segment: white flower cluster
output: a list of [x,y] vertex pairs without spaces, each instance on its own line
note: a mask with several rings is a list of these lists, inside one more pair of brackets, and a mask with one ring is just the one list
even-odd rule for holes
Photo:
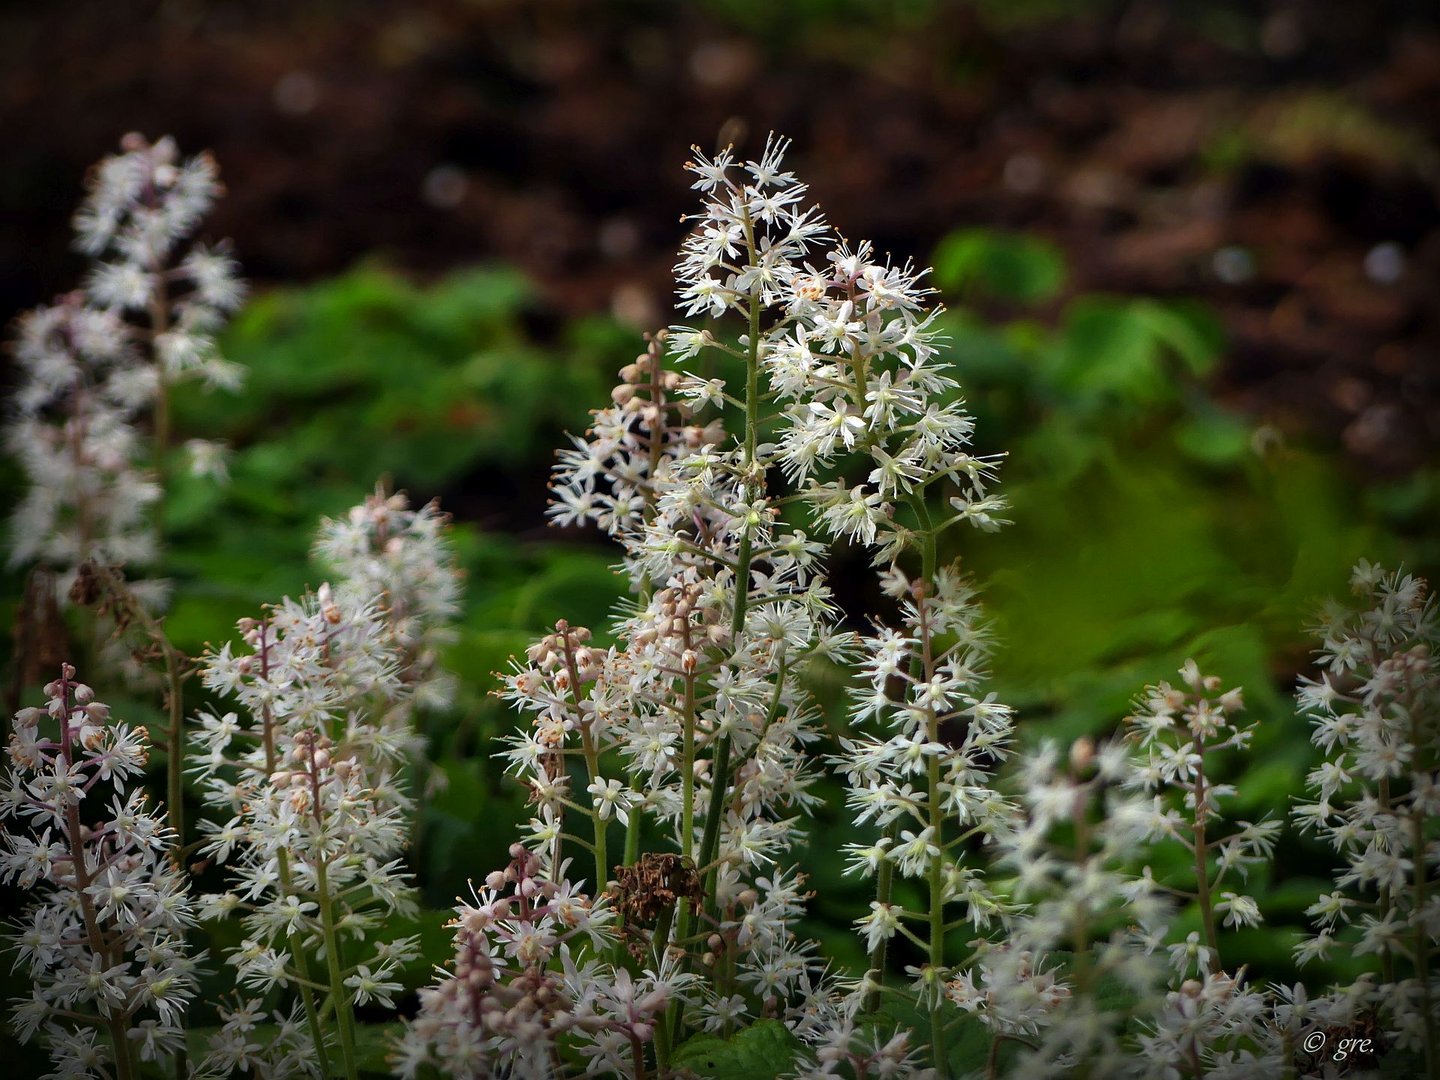
[[567,1059],[556,1047],[560,1035],[572,1035],[580,1063],[574,1071],[602,1075],[645,1075],[646,1051],[668,1006],[686,998],[697,977],[683,973],[668,959],[638,975],[594,957],[614,948],[613,913],[603,900],[593,900],[568,879],[565,865],[546,875],[540,858],[517,843],[507,868],[491,873],[470,902],[460,902],[454,922],[456,955],[452,968],[421,993],[420,1015],[408,1022],[394,1059],[398,1074],[409,1079],[430,1068],[447,1077],[478,1079],[501,1075],[520,1080],[541,1080],[569,1074]]
[[[294,1077],[322,1077],[321,1066],[299,1004],[287,1011],[275,1010],[268,1013],[260,998],[239,998],[232,1004],[219,1004],[220,1029],[208,1039],[207,1052],[196,1067],[195,1080],[227,1080],[237,1073],[267,1080],[287,1080]],[[263,1033],[260,1025],[270,1025]]]
[[[660,588],[641,612],[622,622],[619,630],[626,647],[603,650],[591,646],[589,631],[563,623],[529,650],[529,663],[507,678],[506,696],[533,716],[533,727],[516,738],[506,757],[531,791],[538,813],[530,824],[531,844],[553,866],[568,809],[592,815],[598,876],[610,877],[604,837],[611,819],[636,829],[645,821],[662,823],[684,855],[699,862],[713,797],[707,761],[698,756],[725,735],[736,760],[719,807],[715,807],[714,929],[720,955],[736,965],[736,983],[757,995],[734,1016],[752,1011],[768,995],[783,1000],[801,989],[810,965],[809,945],[789,932],[804,895],[794,874],[774,865],[799,839],[797,812],[815,803],[808,790],[814,779],[805,748],[816,739],[814,707],[795,675],[813,648],[813,623],[798,604],[783,609],[777,604],[751,614],[754,629],[742,635],[743,653],[714,647],[731,639],[718,610],[700,604],[698,586]],[[588,806],[576,802],[568,761],[579,758],[584,762]],[[698,1015],[711,1016],[708,1001]]]
[[[1064,1076],[1082,1065],[1095,1077],[1147,1075],[1148,1066],[1127,1035],[1128,1017],[1149,1012],[1160,1002],[1164,976],[1156,950],[1165,933],[1169,910],[1149,877],[1130,874],[1128,864],[1151,829],[1155,811],[1151,800],[1124,790],[1132,770],[1124,744],[1112,743],[1097,748],[1084,738],[1073,745],[1066,763],[1053,741],[1044,744],[1018,763],[1020,813],[1012,828],[1000,835],[1001,867],[1013,875],[1013,897],[1025,910],[1006,920],[1004,947],[982,947],[976,954],[984,962],[977,978],[962,978],[949,983],[950,1000],[977,1013],[994,1034],[1012,1039],[1020,1049],[1011,1067],[1016,1076]],[[1063,985],[1036,959],[1069,949],[1073,956]],[[1123,989],[1132,999],[1119,1007],[1097,992],[1102,982]]]
[[[1012,724],[1009,709],[981,690],[990,644],[972,588],[951,570],[940,570],[932,582],[911,579],[894,567],[882,579],[887,594],[900,601],[902,629],[883,629],[865,642],[866,654],[861,666],[865,684],[852,709],[852,731],[876,723],[881,734],[842,739],[836,766],[848,784],[846,799],[857,826],[875,825],[887,832],[876,840],[847,844],[851,871],[872,877],[888,866],[902,877],[932,881],[931,905],[964,904],[966,919],[978,928],[989,926],[1001,908],[965,858],[967,843],[988,840],[1007,819],[1011,810],[988,784],[994,767],[1007,756]],[[903,931],[907,922],[929,923],[932,910],[907,911],[899,904],[878,899],[858,922],[873,956],[879,943]]]
[[1329,606],[1319,627],[1319,677],[1303,680],[1297,696],[1300,710],[1313,721],[1312,742],[1324,752],[1324,760],[1307,778],[1310,796],[1294,810],[1299,824],[1327,841],[1344,862],[1334,888],[1307,910],[1319,929],[1296,949],[1301,962],[1330,955],[1338,946],[1355,955],[1380,957],[1382,982],[1378,990],[1398,1047],[1436,1053],[1440,1027],[1440,842],[1433,827],[1440,814],[1440,670],[1435,659],[1440,636],[1435,599],[1423,579],[1361,561],[1350,579],[1360,607]]
[[79,249],[98,260],[85,285],[92,306],[144,320],[153,355],[153,393],[183,376],[197,376],[212,386],[232,387],[240,380],[240,370],[217,355],[212,334],[241,303],[245,290],[236,273],[236,266],[225,247],[184,246],[221,192],[216,165],[207,153],[181,161],[175,142],[166,136],[153,144],[133,132],[122,140],[122,153],[99,162],[92,175],[88,197],[74,218]]
[[311,966],[323,956],[347,1062],[354,1051],[352,1007],[374,1001],[393,1007],[397,971],[417,956],[418,939],[388,940],[387,925],[418,910],[399,854],[407,841],[411,802],[395,774],[409,747],[409,732],[386,722],[408,691],[399,676],[401,661],[394,636],[374,606],[348,605],[325,585],[316,594],[277,605],[264,620],[242,620],[240,630],[249,652],[237,653],[229,643],[205,658],[201,675],[208,689],[237,699],[245,713],[201,714],[192,769],[200,775],[206,802],[223,817],[202,823],[204,855],[231,868],[231,889],[202,898],[206,917],[242,916],[248,938],[228,957],[240,986],[262,995],[278,987],[295,987],[304,1003],[317,1053],[327,1052],[309,988],[326,982]]
[[[1136,704],[1136,713],[1126,719],[1127,738],[1142,751],[1129,785],[1142,790],[1180,795],[1180,807],[1168,805],[1161,794],[1156,797],[1154,822],[1147,840],[1162,837],[1180,844],[1189,851],[1207,944],[1185,952],[1177,962],[1182,976],[1192,971],[1202,976],[1221,970],[1215,933],[1215,915],[1222,916],[1225,926],[1256,926],[1262,919],[1255,899],[1223,888],[1233,871],[1244,879],[1250,867],[1270,861],[1281,826],[1279,821],[1242,822],[1222,838],[1212,831],[1221,818],[1220,801],[1235,794],[1234,786],[1214,780],[1214,754],[1230,749],[1247,749],[1256,725],[1239,726],[1236,719],[1244,707],[1240,688],[1222,691],[1219,678],[1203,675],[1192,659],[1180,671],[1184,689],[1163,682],[1146,688]],[[1212,773],[1207,775],[1207,754]]]
[[399,676],[418,707],[443,708],[453,698],[453,681],[440,665],[440,650],[454,639],[453,621],[460,607],[461,580],[447,534],[449,519],[435,500],[414,511],[404,493],[388,494],[381,488],[342,518],[323,520],[315,547],[317,560],[333,573],[339,592],[376,601],[401,656]]
[[145,371],[125,323],[116,313],[87,307],[80,294],[69,295],[53,306],[32,311],[20,321],[15,355],[20,374],[14,416],[5,435],[6,447],[20,463],[30,483],[13,516],[10,566],[40,561],[60,571],[62,596],[78,565],[89,556],[105,564],[147,565],[157,557],[151,510],[162,493],[152,477],[139,466],[146,453],[136,420],[150,393]]
[[[21,322],[16,353],[22,376],[5,445],[21,462],[31,485],[13,517],[11,565],[42,561],[66,574],[88,556],[107,564],[150,565],[157,556],[152,507],[161,496],[169,436],[167,387],[182,377],[199,377],[212,386],[234,387],[242,372],[216,354],[212,336],[245,295],[233,261],[223,249],[184,247],[220,190],[213,162],[206,154],[181,163],[173,139],[151,144],[133,133],[122,141],[122,154],[102,160],[93,173],[88,196],[75,218],[79,249],[97,260],[84,289],[27,315]],[[223,454],[215,444],[192,439],[191,459],[211,472],[223,471]],[[153,447],[139,430],[148,413],[154,432]]]
[[[661,823],[700,874],[703,896],[683,899],[672,930],[678,945],[698,933],[706,945],[691,962],[716,978],[688,1019],[716,1032],[758,1015],[780,1016],[824,1054],[847,1007],[834,1004],[811,947],[793,932],[805,899],[798,876],[776,864],[799,836],[800,816],[810,810],[818,710],[801,676],[811,660],[848,661],[857,638],[840,629],[820,560],[828,548],[780,519],[786,502],[804,501],[825,535],[866,545],[887,566],[906,550],[932,547],[935,534],[961,521],[995,528],[1002,504],[986,492],[994,463],[968,454],[972,426],[936,353],[936,318],[918,272],[877,261],[868,247],[829,243],[829,228],[782,162],[787,143],[772,139],[757,162],[699,155],[690,165],[705,202],[675,270],[682,305],[690,315],[738,315],[747,328],[734,346],[707,329],[673,328],[651,338],[585,436],[559,455],[552,517],[558,524],[596,523],[619,539],[638,600],[615,628],[616,646],[600,649],[585,629],[559,624],[507,680],[506,697],[534,719],[507,754],[538,804],[529,842],[552,865],[558,863],[570,810],[591,817],[597,880],[609,877],[608,823],[625,824],[628,864],[648,824]],[[936,881],[937,900],[970,901],[972,916],[988,921],[994,905],[953,851],[961,835],[938,838],[944,820],[976,826],[998,802],[982,782],[1003,750],[1009,714],[973,690],[984,645],[962,584],[927,565],[917,589],[931,599],[907,609],[937,634],[964,638],[936,646],[912,693],[882,712],[895,729],[873,745],[852,744],[860,784],[895,793],[884,826],[903,817],[914,826],[872,859]],[[708,349],[745,364],[744,388],[666,367],[687,365]],[[954,757],[937,729],[964,721],[963,747]],[[954,513],[932,522],[926,499],[948,496]],[[771,496],[771,481],[793,485],[793,495]],[[936,963],[921,977],[936,999]],[[739,413],[744,423],[728,434],[723,420]]]
[[[816,206],[802,206],[807,188],[781,167],[788,141],[771,139],[761,159],[740,166],[726,150],[712,159],[698,154],[691,167],[707,202],[675,268],[683,307],[690,315],[736,312],[749,318],[749,338],[741,344],[754,350],[784,420],[777,440],[761,455],[796,484],[828,535],[876,547],[876,564],[888,565],[914,538],[912,530],[895,521],[896,504],[951,490],[949,524],[961,519],[986,530],[999,527],[1005,501],[986,492],[996,461],[969,454],[973,423],[956,396],[956,384],[938,358],[938,316],[920,270],[879,260],[868,243],[830,242],[830,230]],[[708,330],[674,330],[671,347],[682,358],[716,342]],[[723,403],[725,387],[717,380],[691,379],[681,390],[699,398]],[[848,485],[845,473],[864,461],[865,481]],[[774,310],[775,319],[762,322],[761,313]]]
[[1139,1045],[1150,1060],[1164,1064],[1154,1072],[1158,1080],[1181,1080],[1198,1074],[1223,1080],[1248,1080],[1259,1076],[1285,1075],[1295,1060],[1293,1043],[1288,1048],[1280,1032],[1269,1023],[1271,1004],[1268,994],[1246,986],[1222,972],[1207,972],[1198,979],[1188,979],[1166,995],[1163,1006],[1153,1020],[1153,1030],[1140,1034]]
[[196,991],[196,959],[189,955],[183,936],[195,919],[183,878],[168,856],[171,837],[164,815],[153,812],[139,783],[148,757],[147,732],[115,720],[67,663],[60,677],[44,687],[49,705],[22,709],[15,717],[8,751],[12,766],[0,791],[0,817],[23,823],[20,830],[4,834],[0,880],[41,894],[15,927],[16,958],[34,982],[31,996],[15,1004],[12,1026],[23,1043],[40,1034],[50,1051],[54,1079],[136,1077],[139,1061],[158,1061],[184,1049],[183,1017]]
[[801,1051],[797,1069],[785,1075],[785,1080],[828,1080],[839,1077],[867,1080],[934,1080],[940,1073],[922,1064],[922,1047],[917,1044],[914,1034],[903,1027],[861,1022],[859,1016],[860,999],[851,995],[806,1039],[809,1044]]

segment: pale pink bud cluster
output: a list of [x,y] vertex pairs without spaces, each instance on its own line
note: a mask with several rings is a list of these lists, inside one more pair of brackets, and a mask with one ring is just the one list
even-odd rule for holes
[[691,422],[691,414],[707,402],[701,399],[695,406],[675,396],[682,379],[680,372],[664,368],[664,346],[669,334],[663,330],[649,339],[647,350],[620,371],[620,381],[611,392],[612,405],[593,412],[593,422],[585,437],[572,438],[573,447],[559,451],[553,487],[556,497],[547,513],[557,526],[593,522],[612,535],[631,534],[643,528],[647,510],[653,509],[663,483],[673,482],[676,463],[690,454],[723,442],[725,428],[717,419],[704,426]]
[[[587,896],[568,880],[563,864],[554,875],[544,875],[540,859],[517,843],[507,868],[489,874],[470,902],[461,902],[454,921],[456,956],[449,971],[421,994],[421,1013],[407,1025],[394,1057],[399,1076],[412,1077],[431,1069],[456,1078],[508,1077],[545,1078],[583,1072],[631,1076],[638,1059],[642,1068],[660,1016],[696,980],[666,964],[635,977],[629,970],[583,956],[603,955],[614,945],[610,907]],[[562,1035],[572,1038],[582,1063],[571,1069],[569,1054],[556,1050]]]

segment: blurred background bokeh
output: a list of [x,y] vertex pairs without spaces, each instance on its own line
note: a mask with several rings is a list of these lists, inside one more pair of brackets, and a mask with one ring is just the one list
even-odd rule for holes
[[[1440,11],[1428,3],[844,0],[701,0],[693,3],[490,0],[169,2],[16,4],[0,17],[0,310],[12,315],[75,286],[84,265],[68,241],[85,169],[132,129],[215,153],[228,190],[206,233],[229,238],[255,293],[221,344],[250,374],[242,394],[182,397],[180,433],[227,437],[237,447],[227,488],[181,478],[166,507],[172,636],[194,653],[265,602],[318,582],[305,558],[314,521],[357,500],[381,477],[454,513],[470,584],[464,631],[449,660],[465,681],[460,707],[430,725],[448,787],[429,800],[415,868],[436,909],[497,860],[522,801],[487,755],[513,720],[488,696],[494,671],[558,616],[601,628],[621,586],[597,537],[544,528],[545,474],[565,430],[580,430],[645,331],[673,322],[669,270],[693,201],[682,166],[691,143],[755,150],[772,129],[796,140],[791,162],[843,234],[934,266],[957,366],[986,452],[1004,451],[1014,526],[953,550],[982,581],[1001,633],[996,688],[1021,709],[1024,738],[1112,730],[1135,692],[1192,656],[1245,690],[1262,728],[1237,809],[1283,815],[1311,759],[1288,695],[1308,661],[1307,616],[1361,555],[1434,573],[1440,565]],[[1249,935],[1257,972],[1281,978],[1301,913],[1320,887],[1316,849],[1290,844],[1257,889],[1270,925]],[[817,857],[814,930],[844,963],[860,959],[848,930],[859,888]],[[840,558],[846,603],[870,598],[863,561]],[[12,626],[25,568],[0,578],[0,619]],[[812,849],[834,851],[834,799]],[[6,465],[0,495],[11,501],[22,479]]]

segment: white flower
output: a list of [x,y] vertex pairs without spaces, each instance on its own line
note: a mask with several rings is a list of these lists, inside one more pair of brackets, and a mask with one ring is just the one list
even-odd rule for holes
[[592,797],[593,804],[601,820],[607,820],[613,815],[623,824],[629,824],[628,806],[631,800],[630,792],[620,781],[612,779],[607,781],[597,776],[589,785],[587,789]]
[[[57,1075],[92,1075],[67,1069],[97,1048],[88,1037],[103,1020],[135,1035],[116,1050],[148,1061],[172,1053],[182,1045],[184,1014],[196,991],[196,965],[183,940],[194,915],[184,879],[167,854],[171,839],[164,815],[153,811],[134,784],[148,747],[143,734],[120,725],[66,664],[59,678],[46,685],[47,710],[25,709],[14,719],[15,734],[26,738],[26,753],[16,756],[0,787],[0,816],[23,823],[0,839],[0,882],[14,883],[37,896],[15,929],[17,961],[28,969],[33,995],[18,1006],[14,1022],[23,1041],[41,1031]],[[104,788],[114,791],[107,805]]]
[[359,964],[356,969],[355,973],[344,980],[344,985],[354,991],[354,1002],[358,1005],[365,1005],[374,1000],[388,1008],[394,1008],[393,994],[404,989],[403,984],[390,979],[394,969],[388,965],[384,965],[373,973],[368,964]]

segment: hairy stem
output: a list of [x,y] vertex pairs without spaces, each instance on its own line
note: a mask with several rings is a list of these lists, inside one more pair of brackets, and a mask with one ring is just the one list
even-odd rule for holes
[[682,854],[687,858],[694,858],[694,782],[696,749],[695,742],[695,679],[693,673],[687,673],[684,680],[682,770],[682,804],[681,845]]
[[[879,1009],[888,953],[888,938],[881,937],[869,954],[867,978],[870,982],[861,1010],[871,1014]],[[883,906],[890,904],[893,893],[893,864],[888,858],[881,861],[877,872],[876,891],[876,901]],[[889,841],[888,850],[898,841],[900,828],[898,819],[888,826],[885,835]]]

